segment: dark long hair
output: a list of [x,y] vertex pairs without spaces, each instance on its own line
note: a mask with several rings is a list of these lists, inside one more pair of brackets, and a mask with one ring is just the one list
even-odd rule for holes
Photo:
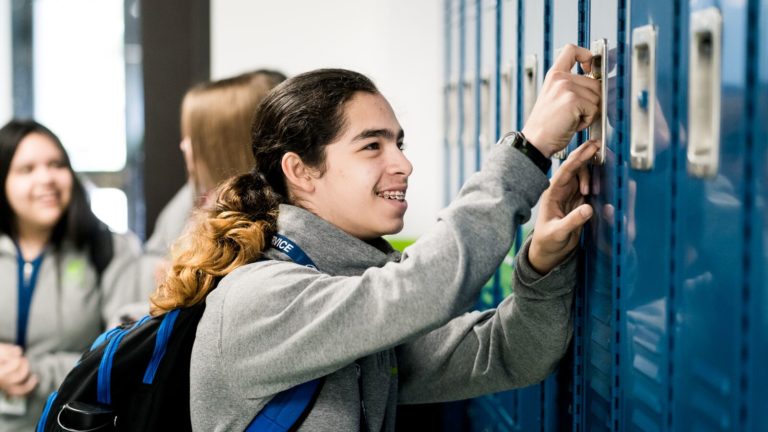
[[151,297],[153,314],[159,314],[175,308],[192,306],[202,301],[215,286],[217,280],[238,267],[260,258],[276,231],[279,204],[289,202],[287,187],[281,166],[282,157],[288,152],[296,152],[305,164],[324,172],[325,147],[341,134],[346,127],[345,105],[358,92],[378,94],[377,88],[367,77],[352,71],[340,69],[321,69],[298,75],[285,81],[272,90],[260,104],[255,114],[252,129],[252,150],[256,163],[251,172],[233,178],[220,186],[214,209],[198,214],[199,220],[173,249],[171,267],[164,281]]
[[11,163],[21,141],[30,134],[37,133],[50,138],[63,154],[63,161],[73,177],[72,185],[71,200],[67,208],[54,227],[50,241],[55,250],[59,250],[64,241],[70,241],[76,249],[88,252],[90,260],[96,268],[99,275],[111,260],[113,253],[111,233],[105,224],[95,216],[91,209],[85,189],[73,170],[67,153],[58,137],[50,130],[36,121],[15,119],[0,128],[0,184],[4,187],[0,188],[0,233],[5,234],[16,240],[18,235],[17,228],[17,219],[6,196],[5,187]]

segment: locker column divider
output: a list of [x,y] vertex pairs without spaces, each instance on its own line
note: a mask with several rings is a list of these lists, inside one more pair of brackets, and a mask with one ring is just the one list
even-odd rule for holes
[[758,83],[758,77],[760,53],[758,48],[760,32],[759,23],[760,9],[758,0],[750,0],[747,5],[746,57],[745,104],[746,125],[745,138],[744,178],[745,188],[743,202],[744,208],[742,265],[743,277],[741,291],[742,300],[741,321],[741,346],[740,353],[742,369],[739,382],[741,429],[746,430],[756,430],[751,427],[754,413],[750,413],[750,404],[754,391],[750,384],[757,378],[751,376],[753,357],[752,333],[755,329],[751,313],[753,300],[760,285],[756,283],[752,275],[756,273],[756,266],[762,265],[762,255],[753,256],[753,252],[761,249],[753,246],[756,237],[760,237],[761,231],[758,227],[760,222],[756,207],[757,190],[755,182],[755,173],[760,171],[757,166],[761,161],[757,146],[758,98],[760,94]]
[[677,233],[679,224],[677,207],[679,202],[679,176],[680,152],[681,144],[679,139],[680,133],[681,104],[683,99],[680,84],[682,80],[682,49],[684,31],[682,26],[683,8],[684,0],[674,0],[673,30],[672,81],[673,100],[675,101],[672,105],[672,120],[670,127],[672,156],[671,161],[671,202],[670,261],[669,265],[670,279],[669,294],[666,321],[668,336],[668,359],[667,378],[668,382],[667,407],[667,430],[672,430],[674,423],[674,389],[675,345],[675,321],[677,310],[677,301],[676,282],[680,266],[677,253],[678,243]]
[[614,218],[614,248],[613,301],[614,339],[612,343],[612,353],[614,357],[613,378],[612,386],[613,390],[612,417],[614,431],[622,430],[622,420],[621,412],[622,408],[621,365],[621,344],[624,343],[621,330],[625,316],[621,311],[622,263],[626,256],[624,249],[626,231],[625,205],[627,188],[626,183],[628,166],[625,160],[625,153],[628,143],[628,132],[626,119],[625,92],[627,82],[626,77],[627,52],[626,47],[629,42],[627,24],[627,0],[618,0],[617,17],[616,65],[617,69],[616,84],[616,101],[617,123],[615,129],[617,135],[616,154],[616,210]]
[[446,206],[451,202],[451,180],[450,176],[451,170],[451,147],[450,149],[451,141],[450,132],[452,129],[450,112],[451,96],[450,91],[452,51],[452,19],[451,0],[444,0],[444,42],[445,46],[444,55],[444,93],[443,106],[444,134],[443,175],[444,182],[443,187],[443,205]]
[[[586,274],[585,255],[581,254],[579,265],[579,281],[576,287],[576,293],[574,301],[574,361],[572,366],[573,370],[572,411],[572,423],[571,428],[572,432],[583,432],[585,428],[584,418],[585,377],[584,373],[585,363],[585,336],[586,286],[587,275]],[[589,30],[590,0],[578,0],[578,45],[582,47],[589,47]],[[584,250],[586,234],[588,227],[586,227],[581,236],[579,249]],[[585,142],[586,132],[578,132],[578,143]],[[583,72],[579,66],[579,71]]]

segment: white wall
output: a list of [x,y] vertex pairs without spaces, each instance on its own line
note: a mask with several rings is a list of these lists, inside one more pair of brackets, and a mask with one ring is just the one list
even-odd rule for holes
[[0,125],[4,124],[12,117],[12,81],[11,48],[11,0],[0,0]]
[[402,237],[417,237],[433,225],[442,202],[442,122],[443,40],[442,0],[322,0],[289,0],[279,1],[257,0],[211,0],[211,75],[216,79],[256,68],[266,67],[278,69],[290,75],[322,67],[343,67],[369,75],[392,105],[405,132],[406,154],[414,165],[414,172],[410,179],[407,199],[410,204]]

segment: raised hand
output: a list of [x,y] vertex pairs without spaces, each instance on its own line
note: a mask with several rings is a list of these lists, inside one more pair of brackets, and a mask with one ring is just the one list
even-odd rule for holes
[[572,73],[571,69],[578,61],[586,72],[590,72],[592,55],[589,50],[573,45],[566,45],[545,77],[540,94],[522,131],[531,144],[548,157],[566,147],[574,134],[590,125],[599,113],[600,91],[600,81]]
[[593,211],[592,207],[584,202],[589,190],[589,172],[586,166],[599,148],[599,144],[593,141],[588,141],[572,152],[552,177],[550,185],[541,198],[539,210],[528,255],[529,262],[538,273],[546,274],[563,261],[578,244],[581,228],[592,217]]

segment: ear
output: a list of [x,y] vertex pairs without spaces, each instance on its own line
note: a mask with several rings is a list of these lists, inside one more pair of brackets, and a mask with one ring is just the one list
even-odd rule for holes
[[289,194],[296,194],[300,195],[312,193],[315,187],[313,182],[312,169],[305,164],[299,155],[293,152],[288,152],[282,156],[281,167],[285,177]]

